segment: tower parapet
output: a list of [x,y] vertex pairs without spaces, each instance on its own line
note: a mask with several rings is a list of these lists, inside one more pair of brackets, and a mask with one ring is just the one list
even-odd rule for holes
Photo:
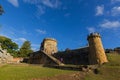
[[101,38],[100,34],[98,33],[90,33],[87,38],[87,40],[90,38],[97,37]]
[[99,33],[90,33],[92,34],[88,35],[87,39],[89,43],[89,53],[90,51],[89,56],[89,63],[92,64],[102,64],[106,62],[108,62],[104,49],[102,44],[101,37]]
[[57,40],[56,40],[53,38],[45,38],[41,44],[40,50],[44,51],[46,53],[51,55],[57,52],[58,51],[57,48]]

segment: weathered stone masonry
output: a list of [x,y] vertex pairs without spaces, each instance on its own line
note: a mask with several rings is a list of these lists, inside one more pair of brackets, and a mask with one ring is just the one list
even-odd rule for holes
[[44,51],[46,53],[51,55],[55,53],[57,53],[58,49],[57,51],[57,41],[55,39],[51,38],[45,38],[41,44],[40,50]]
[[45,38],[41,44],[40,51],[35,52],[30,55],[30,63],[45,64],[52,64],[63,65],[63,63],[66,64],[82,65],[86,65],[101,64],[108,62],[106,55],[104,51],[104,49],[102,43],[101,38],[99,33],[90,33],[92,34],[88,35],[87,40],[88,40],[89,46],[77,49],[71,50],[66,51],[58,52],[57,47],[57,41],[55,39],[51,38]]
[[13,58],[13,56],[9,55],[11,54],[6,51],[8,50],[3,50],[1,47],[1,43],[0,46],[0,63],[8,63],[12,62]]
[[101,37],[99,33],[91,33],[88,37],[87,39],[89,43],[89,55],[88,56],[90,65],[91,64],[102,64],[106,62],[108,62],[104,49],[101,41]]

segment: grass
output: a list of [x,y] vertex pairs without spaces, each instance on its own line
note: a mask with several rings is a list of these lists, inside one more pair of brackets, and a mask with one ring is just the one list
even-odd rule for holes
[[46,77],[50,77],[62,74],[66,74],[72,72],[74,71],[63,70],[48,68],[47,68],[39,66],[33,66],[29,65],[31,66],[27,65],[14,65],[16,64],[13,65],[8,64],[0,66],[0,80],[29,80],[42,78]]
[[99,68],[98,67],[99,73],[97,74],[93,74],[95,73],[91,72],[90,73],[86,75],[85,80],[120,80],[120,55],[116,54],[107,54],[109,62],[110,63],[108,63],[104,65]]
[[[63,70],[50,68],[42,67],[38,65],[34,66],[36,65],[20,64],[7,64],[3,65],[0,65],[0,80],[34,80],[46,77],[50,77],[63,74],[73,73],[75,71]],[[120,55],[114,54],[107,54],[109,62],[110,63],[105,64],[99,68],[98,69],[99,73],[97,74],[93,73],[92,71],[88,73],[85,77],[85,80],[120,80]]]
[[111,66],[120,66],[120,55],[118,54],[107,54],[109,62],[108,65]]

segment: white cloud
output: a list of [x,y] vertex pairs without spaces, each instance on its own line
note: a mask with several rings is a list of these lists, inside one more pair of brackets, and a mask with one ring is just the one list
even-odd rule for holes
[[96,9],[96,16],[103,15],[104,11],[104,6],[103,5],[101,6],[97,6]]
[[4,36],[8,38],[11,38],[9,36],[3,33],[1,33],[0,36]]
[[111,12],[113,16],[116,16],[120,15],[120,6],[116,7],[113,7]]
[[37,16],[40,16],[45,13],[45,7],[40,5],[38,5],[37,8]]
[[40,0],[23,0],[25,3],[36,4],[40,3],[42,1]]
[[60,7],[61,3],[60,0],[22,0],[26,3],[28,3],[34,5],[37,9],[37,17],[39,14],[39,16],[45,13],[47,8],[56,9],[59,7]]
[[111,0],[112,3],[120,2],[120,0]]
[[24,35],[28,34],[27,31],[23,30],[20,32],[20,33]]
[[44,31],[46,30],[36,29],[36,33],[37,32],[41,34],[46,34],[48,32]]
[[103,23],[100,24],[100,27],[105,28],[110,28],[108,29],[112,28],[116,28],[120,27],[120,22],[118,21],[114,21],[104,20]]
[[90,32],[88,33],[92,33],[95,32],[95,28],[93,27],[89,27],[86,29]]
[[52,8],[58,8],[61,3],[59,0],[23,0],[24,2],[37,5],[37,6],[39,5],[43,6],[42,5]]
[[59,8],[57,7],[61,4],[59,0],[42,0],[42,3],[46,6],[52,8]]
[[113,1],[120,2],[120,0],[110,0]]
[[24,42],[28,40],[24,38],[19,38],[17,39],[13,39],[18,42]]
[[8,26],[3,24],[3,25],[0,31],[2,33],[0,34],[9,38],[13,38],[17,36],[16,33],[12,27]]
[[13,5],[13,6],[18,7],[19,7],[19,5],[18,0],[9,0],[7,1]]
[[32,44],[33,47],[40,47],[40,44]]
[[13,41],[17,43],[19,45],[19,49],[21,45],[26,41],[28,40],[26,39],[22,37],[23,38],[13,38]]
[[40,49],[40,44],[32,44],[31,47],[32,45],[32,50],[37,51]]

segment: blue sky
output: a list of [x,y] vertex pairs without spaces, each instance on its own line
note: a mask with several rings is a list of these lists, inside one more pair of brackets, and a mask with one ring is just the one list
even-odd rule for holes
[[10,38],[21,46],[21,45],[25,40],[29,40],[31,42],[33,50],[38,50],[40,46],[40,44],[44,38],[49,37],[55,38],[58,42],[58,48],[59,50],[63,50],[67,48],[74,49],[82,47],[87,45],[87,35],[92,32],[98,32],[101,34],[104,47],[105,48],[114,48],[120,46],[120,0],[0,0],[0,4],[4,7],[5,13],[1,16],[0,17],[0,24],[1,28],[0,31],[0,35],[2,35],[6,36]]

